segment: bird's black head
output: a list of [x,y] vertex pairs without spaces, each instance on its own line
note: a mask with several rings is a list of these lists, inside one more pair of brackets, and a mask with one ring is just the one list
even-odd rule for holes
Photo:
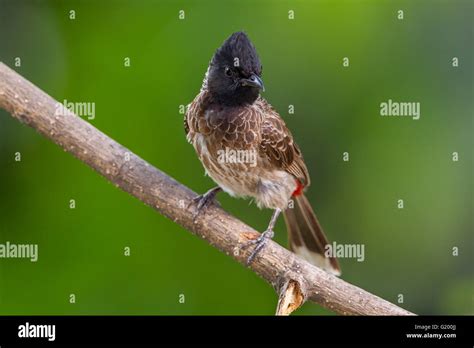
[[226,105],[241,105],[253,103],[258,97],[259,91],[264,89],[263,83],[261,79],[262,67],[255,48],[245,33],[241,32],[236,32],[229,37],[215,53],[210,64],[207,82],[208,89],[212,96],[220,103]]

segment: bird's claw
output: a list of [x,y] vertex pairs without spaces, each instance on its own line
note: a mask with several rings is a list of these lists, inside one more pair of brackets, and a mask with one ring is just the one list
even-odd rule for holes
[[247,266],[251,264],[257,255],[264,247],[269,239],[272,239],[274,235],[274,231],[270,229],[265,231],[264,231],[258,238],[251,240],[245,243],[241,248],[241,249],[245,249],[249,247],[250,246],[255,245],[255,247],[247,259],[247,263],[246,261]]
[[216,194],[220,190],[212,189],[210,190],[204,194],[197,196],[189,203],[188,208],[193,204],[197,203],[196,211],[193,215],[193,222],[199,216],[203,209],[206,209],[209,205],[213,204],[217,204],[217,202],[215,199]]

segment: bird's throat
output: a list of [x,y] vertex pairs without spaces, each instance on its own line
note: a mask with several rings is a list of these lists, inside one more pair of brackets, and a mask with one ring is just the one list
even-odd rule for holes
[[211,89],[211,95],[215,102],[221,105],[230,106],[240,106],[251,105],[257,100],[259,96],[259,91],[255,88],[243,87],[239,88],[231,93],[214,93]]

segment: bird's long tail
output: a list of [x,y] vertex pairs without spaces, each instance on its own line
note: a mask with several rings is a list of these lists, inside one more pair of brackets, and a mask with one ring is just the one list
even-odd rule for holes
[[339,276],[341,272],[337,258],[330,256],[325,256],[325,247],[329,243],[309,202],[303,193],[293,197],[294,203],[294,208],[290,207],[284,211],[284,216],[287,228],[289,239],[289,246],[291,250],[309,262],[323,269],[328,272]]

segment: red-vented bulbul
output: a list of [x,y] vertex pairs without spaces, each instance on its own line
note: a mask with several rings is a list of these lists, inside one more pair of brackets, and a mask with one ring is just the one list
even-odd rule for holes
[[[264,87],[261,77],[262,67],[255,48],[245,33],[238,32],[231,35],[214,54],[207,71],[200,92],[188,107],[184,122],[187,139],[194,147],[207,173],[219,186],[198,197],[198,212],[214,200],[216,193],[223,190],[232,196],[253,198],[259,207],[272,208],[274,212],[267,229],[258,239],[251,241],[246,245],[254,244],[255,248],[247,260],[249,264],[264,246],[268,238],[272,238],[274,234],[273,230],[277,217],[283,211],[288,231],[290,249],[308,261],[334,274],[340,275],[340,268],[337,259],[331,256],[325,256],[325,246],[329,243],[303,191],[310,185],[310,178],[300,150],[282,118],[260,94]],[[295,207],[287,208],[292,199]]]

